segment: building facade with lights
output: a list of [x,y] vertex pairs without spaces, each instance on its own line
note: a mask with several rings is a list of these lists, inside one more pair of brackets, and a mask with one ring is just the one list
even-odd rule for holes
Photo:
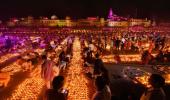
[[74,20],[67,16],[65,19],[59,19],[54,15],[50,17],[52,18],[43,17],[39,19],[34,19],[33,17],[29,16],[27,18],[15,19],[10,19],[6,24],[6,25],[11,27],[20,26],[35,26],[52,27],[124,27],[139,26],[148,27],[152,25],[151,21],[147,19],[141,19],[127,18],[119,16],[113,13],[112,9],[110,9],[108,17],[106,20],[104,18],[94,17],[89,17],[86,19],[78,19]]
[[113,13],[112,8],[111,10],[110,8],[109,13],[107,21],[107,26],[112,27],[123,27],[136,26],[140,26],[147,27],[151,26],[152,22],[151,24],[151,20],[146,19],[148,18],[144,19],[141,19],[127,18],[119,16]]

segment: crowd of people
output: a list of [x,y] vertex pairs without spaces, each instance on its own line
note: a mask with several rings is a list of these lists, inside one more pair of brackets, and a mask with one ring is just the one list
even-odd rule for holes
[[[107,48],[108,44],[110,47],[110,51],[116,50],[118,52],[121,50],[132,50],[142,52],[142,58],[143,64],[147,64],[152,63],[159,61],[161,62],[170,61],[170,53],[167,51],[162,51],[165,47],[166,41],[166,37],[158,35],[148,34],[135,34],[109,35],[102,34],[95,37],[95,34],[87,35],[79,35],[82,47],[83,47],[82,51],[83,61],[84,59],[84,64],[83,68],[86,69],[85,74],[90,80],[95,82],[96,91],[91,99],[94,100],[118,100],[116,96],[111,90],[111,82],[110,82],[108,70],[106,69],[102,60],[100,57],[103,52]],[[42,67],[41,68],[41,77],[44,79],[47,91],[45,92],[44,97],[45,100],[66,100],[69,93],[68,89],[63,89],[64,80],[64,76],[60,75],[61,71],[65,71],[69,67],[69,63],[72,57],[72,47],[74,39],[73,35],[68,36],[68,34],[64,34],[56,36],[44,36],[40,38],[35,39],[32,41],[30,37],[26,37],[22,40],[25,42],[17,42],[13,44],[9,37],[6,41],[6,45],[2,48],[6,48],[9,51],[16,47],[18,45],[17,50],[22,46],[26,46],[33,49],[40,48],[45,49],[41,52],[30,52],[18,57],[18,62],[22,67],[24,71],[31,71],[38,66]],[[140,99],[143,100],[166,100],[166,96],[164,91],[162,88],[165,84],[165,80],[161,76],[157,74],[153,74],[148,81],[150,82],[152,88],[147,89],[143,94]],[[159,50],[159,53],[154,57],[150,54],[154,50]],[[133,95],[128,95],[126,100],[133,100]],[[148,51],[145,51],[144,45],[149,44]],[[67,39],[65,45],[60,43],[65,39]],[[58,51],[56,51],[59,45],[62,45]]]
[[[97,90],[93,98],[93,100],[111,100],[112,97],[112,100],[122,100],[121,98],[123,98],[127,100],[138,100],[134,95],[130,93],[126,95],[123,95],[126,97],[120,97],[120,98],[115,95],[113,95],[117,93],[112,93],[110,90],[110,83],[111,85],[109,78],[108,71],[104,66],[104,64],[99,54],[102,54],[95,43],[92,46],[92,38],[87,36],[90,39],[85,39],[88,40],[83,42],[88,42],[88,46],[85,46],[85,43],[83,43],[84,45],[83,55],[84,61],[84,65],[85,67],[89,67],[87,73],[88,77],[89,77],[96,80],[95,82],[97,89]],[[148,80],[151,86],[151,88],[147,89],[143,94],[140,99],[141,100],[166,100],[166,96],[164,91],[162,88],[165,84],[165,80],[161,75],[157,74],[152,74],[154,75],[151,75],[149,80]],[[161,62],[169,61],[169,52],[167,51],[163,53],[162,50],[162,44],[158,45],[160,46],[159,52],[154,58],[149,51],[143,51],[142,59],[143,63],[144,64],[148,64],[152,61],[149,60],[153,60],[155,62]],[[101,78],[103,78],[105,82],[106,83],[102,83],[102,81],[99,83],[96,82]],[[107,91],[105,87],[106,86],[108,86],[109,89]],[[96,45],[97,50],[94,49],[94,45],[95,47]],[[100,84],[103,84],[103,88],[102,85],[100,88]],[[112,94],[112,96],[111,96],[107,94]],[[148,53],[146,58],[146,53]],[[164,36],[163,39],[165,39]],[[93,49],[91,49],[92,47]],[[98,89],[99,87],[99,91]],[[138,92],[137,90],[136,92]],[[151,55],[148,55],[149,54]],[[107,85],[104,85],[105,84]]]
[[[118,98],[115,94],[117,93],[112,92],[111,89],[111,83],[108,77],[108,72],[104,65],[103,61],[100,58],[100,57],[99,53],[96,53],[94,58],[93,55],[87,54],[91,52],[94,53],[94,52],[89,50],[89,48],[85,47],[86,50],[83,53],[89,52],[86,54],[88,55],[84,54],[84,67],[89,69],[93,69],[93,71],[86,71],[87,78],[88,76],[90,80],[94,80],[94,84],[96,88],[96,91],[91,99],[92,100],[122,100],[121,98],[124,98],[124,100],[137,100],[133,94],[123,95],[124,97]],[[165,80],[161,75],[157,74],[152,74],[149,79],[148,82],[150,83],[151,87],[149,88],[145,88],[145,91],[143,91],[143,94],[141,94],[140,100],[166,100],[166,95],[163,89],[163,87],[165,84]],[[61,86],[63,86],[64,78],[63,76],[58,76],[53,79],[52,86],[54,88],[47,90],[47,91],[45,96],[47,100],[56,100],[56,98],[62,98],[59,100],[67,100],[67,98],[69,91],[68,91]],[[89,63],[88,60],[86,59],[91,59]],[[138,92],[138,90],[135,91]],[[93,68],[88,68],[91,67]],[[87,65],[87,61],[88,63]]]
[[102,34],[87,34],[86,37],[88,40],[95,41],[95,45],[100,49],[105,49],[103,50],[109,49],[110,52],[112,52],[116,50],[119,51],[132,51],[141,53],[146,50],[147,50],[148,48],[149,52],[155,51],[164,50],[170,44],[165,44],[168,42],[169,36],[168,34],[150,33],[119,33],[121,34],[115,33],[104,33]]
[[141,57],[142,63],[143,64],[147,65],[148,64],[155,64],[153,65],[158,64],[166,63],[170,62],[170,52],[166,51],[162,51],[161,49],[155,57],[147,50],[143,52]]

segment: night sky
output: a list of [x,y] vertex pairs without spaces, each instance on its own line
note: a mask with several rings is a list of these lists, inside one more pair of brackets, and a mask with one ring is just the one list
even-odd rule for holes
[[54,14],[60,18],[65,18],[66,14],[72,18],[85,18],[88,16],[95,16],[104,17],[106,18],[108,14],[109,8],[113,8],[114,13],[118,15],[126,17],[128,16],[132,17],[143,18],[147,17],[149,18],[166,19],[170,19],[170,3],[166,0],[1,0],[0,7],[0,19],[7,19],[10,17],[24,17],[29,15],[38,18],[38,16],[48,16],[48,17]]

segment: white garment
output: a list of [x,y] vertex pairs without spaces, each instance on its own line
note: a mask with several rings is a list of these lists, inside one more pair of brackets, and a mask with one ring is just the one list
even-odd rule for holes
[[121,41],[124,43],[125,43],[126,39],[125,41],[125,37],[124,39],[123,37]]

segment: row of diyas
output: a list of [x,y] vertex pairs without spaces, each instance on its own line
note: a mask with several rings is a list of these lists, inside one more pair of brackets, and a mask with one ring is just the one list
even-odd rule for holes
[[44,85],[44,81],[41,77],[40,74],[41,70],[41,66],[39,65],[38,67],[31,71],[33,72],[30,73],[30,77],[26,79],[20,84],[17,87],[12,93],[12,95],[7,99],[10,100],[20,100],[18,99],[25,100],[29,100],[27,99],[33,100],[37,100],[39,95],[41,92]]
[[[139,54],[134,54],[132,55],[107,55],[102,57],[102,59],[104,62],[111,63],[116,63],[119,58],[121,62],[141,62],[141,55]],[[155,54],[152,55],[155,56]]]
[[22,71],[22,69],[21,64],[20,66],[17,62],[13,62],[15,63],[9,65],[2,69],[1,68],[1,72],[9,72],[10,75],[13,75],[18,72]]
[[76,38],[73,44],[73,57],[71,61],[71,63],[69,67],[66,79],[66,81],[64,86],[67,90],[68,88],[69,93],[68,96],[68,100],[89,100],[89,91],[88,91],[90,87],[86,86],[88,85],[88,81],[84,75],[83,72],[82,66],[81,51],[80,41]]
[[[39,81],[41,80],[37,80],[39,79],[37,78],[33,80],[25,79],[27,80],[23,80],[25,81],[20,85],[19,84],[18,88],[20,91],[21,92],[17,92],[16,93],[17,89],[11,94],[14,94],[10,97],[6,99],[9,100],[18,100],[18,98],[20,98],[22,96],[23,100],[29,99],[25,97],[28,97],[26,93],[31,91],[29,91],[30,88],[30,90],[35,88],[36,89],[40,89],[31,85],[33,82],[39,85],[43,83]],[[23,69],[21,65],[19,65],[17,61],[13,63],[8,66],[4,67],[6,68],[1,69],[1,72],[9,72],[10,75],[14,75],[15,73],[23,71]],[[36,93],[33,95],[30,93],[30,95],[29,93],[30,97],[34,98],[34,96]],[[23,95],[19,95],[20,94],[21,94]]]
[[2,63],[8,60],[9,59],[19,55],[19,53],[16,53],[12,54],[14,53],[8,53],[10,54],[6,54],[0,57],[0,63]]
[[37,71],[38,69],[39,71],[35,72],[34,70],[32,73],[32,77],[28,78],[25,80],[18,86],[17,87],[12,93],[12,95],[8,98],[6,99],[9,100],[20,100],[18,99],[23,100],[37,100],[40,93],[41,92],[44,85],[44,82],[42,78],[41,80],[40,73],[39,75],[40,71],[40,67],[37,67]]
[[[9,62],[11,63],[0,70],[1,77],[2,77],[4,78],[0,80],[3,84],[5,81],[4,87],[7,87],[9,82],[11,79],[11,75],[13,75],[18,72],[24,71],[22,64],[21,66],[18,62],[19,60],[14,61],[16,62]],[[2,63],[12,58],[16,57],[16,59],[19,55],[23,55],[26,51],[30,51],[24,48],[22,48],[21,50],[20,48],[20,53],[18,52],[19,50],[13,51],[16,52],[17,51],[17,53],[12,53],[14,54],[10,53],[6,54],[1,57],[0,62],[1,63]],[[28,67],[26,66],[24,66],[24,67]],[[2,83],[1,85],[3,85]]]
[[141,56],[139,55],[117,55],[119,56],[111,55],[106,55],[108,56],[103,56],[102,59],[103,61],[109,63],[113,63],[117,62],[117,61],[120,57],[120,61],[123,62],[140,62],[141,60]]

